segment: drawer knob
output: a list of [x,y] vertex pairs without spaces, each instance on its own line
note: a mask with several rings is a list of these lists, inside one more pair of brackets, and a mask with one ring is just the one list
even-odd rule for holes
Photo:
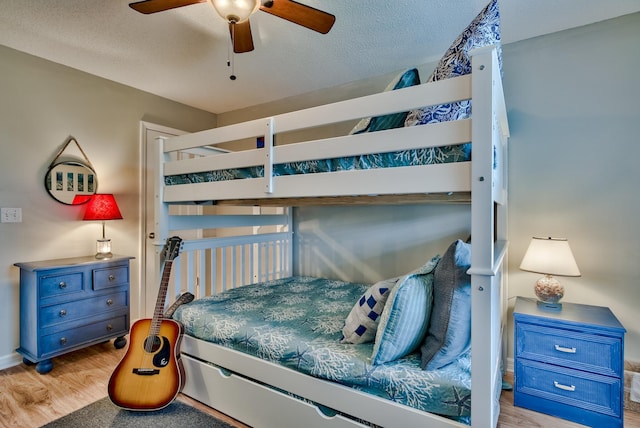
[[60,341],[59,341],[61,345],[65,345],[67,342],[67,338],[65,337],[60,338]]
[[112,331],[113,329],[113,328],[112,324],[108,324],[106,327],[107,331]]
[[112,303],[114,303],[112,299],[108,299],[106,302],[107,305],[110,306],[114,304]]
[[556,351],[567,353],[576,353],[576,351],[577,351],[575,347],[570,348],[561,346],[556,344],[554,347]]
[[113,282],[115,279],[115,275],[111,274],[108,276],[108,280],[111,282]]
[[63,310],[60,310],[59,315],[61,317],[65,317],[67,315],[67,311],[65,309],[61,309]]
[[59,288],[61,289],[65,289],[67,286],[66,282],[62,281],[59,284]]
[[559,389],[572,392],[575,391],[576,387],[573,385],[565,385],[560,383],[556,381],[554,381],[554,386]]

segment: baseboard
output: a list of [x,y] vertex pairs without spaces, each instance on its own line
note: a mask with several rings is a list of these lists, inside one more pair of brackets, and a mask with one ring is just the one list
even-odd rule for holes
[[18,365],[22,362],[22,356],[15,352],[4,356],[0,356],[0,370],[2,370]]
[[505,372],[507,372],[513,374],[514,372],[514,359],[512,358],[507,358],[506,361],[506,367]]
[[624,406],[625,410],[627,410],[640,413],[640,403],[632,401],[630,399],[631,382],[634,374],[640,374],[640,362],[625,361],[624,382]]

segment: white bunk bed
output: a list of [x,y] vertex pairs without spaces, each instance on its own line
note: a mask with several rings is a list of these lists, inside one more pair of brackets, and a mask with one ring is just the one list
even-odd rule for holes
[[[509,133],[496,47],[486,47],[473,51],[472,74],[411,87],[159,141],[157,150],[158,172],[156,184],[155,231],[158,254],[168,237],[192,231],[234,227],[268,227],[269,233],[251,233],[240,236],[184,239],[179,261],[173,265],[173,294],[189,290],[199,298],[233,287],[292,275],[292,232],[289,208],[262,215],[257,207],[248,215],[174,215],[172,205],[195,201],[215,201],[219,205],[226,203],[294,206],[299,204],[358,203],[364,197],[369,204],[423,200],[470,202],[473,245],[471,265],[472,345],[471,370],[471,423],[474,428],[496,427],[499,413],[498,399],[502,384],[503,329],[506,318],[506,281],[503,275],[507,242],[506,227],[507,141]],[[356,427],[366,423],[386,427],[450,427],[467,425],[367,394],[348,387],[295,372],[289,368],[185,335],[181,347],[186,374],[184,393],[253,427]],[[271,176],[274,164],[461,143],[472,142],[473,161],[432,165],[283,176]],[[274,134],[467,99],[472,99],[474,118],[275,146]],[[165,185],[165,176],[256,165],[264,165],[265,177],[228,181]],[[264,136],[265,147],[208,156],[201,155],[227,141],[254,140]],[[336,410],[339,415],[325,416],[314,403]],[[175,160],[177,152],[199,153],[191,159]],[[161,272],[161,261],[157,258],[157,272]]]

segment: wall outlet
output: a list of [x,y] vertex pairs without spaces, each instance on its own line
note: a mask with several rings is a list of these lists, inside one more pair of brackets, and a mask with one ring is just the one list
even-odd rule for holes
[[21,208],[0,208],[0,222],[5,223],[18,223],[22,222],[22,212]]

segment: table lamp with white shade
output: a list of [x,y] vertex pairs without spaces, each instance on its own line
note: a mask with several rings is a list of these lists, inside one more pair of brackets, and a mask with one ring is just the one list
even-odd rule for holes
[[564,287],[554,276],[567,276],[576,277],[581,275],[570,247],[567,239],[559,238],[543,238],[533,237],[520,265],[521,270],[544,274],[544,276],[535,283],[534,290],[540,304],[552,309],[562,309],[562,304],[558,302],[564,295]]

